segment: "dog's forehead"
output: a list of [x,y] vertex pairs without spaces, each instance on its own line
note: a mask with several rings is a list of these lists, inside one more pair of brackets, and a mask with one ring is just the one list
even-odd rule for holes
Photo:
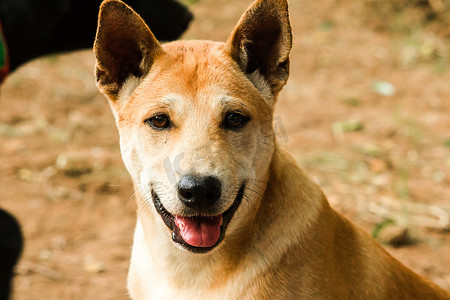
[[205,59],[211,59],[209,56],[223,53],[225,47],[225,43],[203,40],[191,40],[189,41],[179,40],[177,41],[170,42],[162,45],[163,50],[168,54],[181,60],[187,59],[190,57],[194,57],[198,61]]
[[165,98],[169,98],[170,94],[180,95],[185,99],[198,100],[204,98],[216,101],[222,101],[225,99],[241,99],[245,101],[249,93],[257,91],[241,70],[237,64],[224,50],[225,43],[205,41],[178,41],[163,45],[165,54],[155,61],[155,71],[151,70],[147,80],[149,85],[156,86],[162,93],[166,93]]

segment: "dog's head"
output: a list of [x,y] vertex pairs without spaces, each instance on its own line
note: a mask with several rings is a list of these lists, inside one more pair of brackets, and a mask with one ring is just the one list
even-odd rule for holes
[[286,0],[258,0],[246,11],[226,43],[203,41],[179,41],[161,45],[141,18],[128,6],[118,0],[107,0],[102,3],[94,50],[97,61],[96,76],[98,87],[109,99],[119,129],[122,157],[140,195],[137,207],[145,217],[155,218],[156,222],[167,225],[167,237],[184,248],[194,252],[207,252],[240,227],[258,206],[267,181],[270,163],[275,147],[275,140],[272,125],[273,110],[277,95],[288,79],[289,71],[289,57],[292,41]]

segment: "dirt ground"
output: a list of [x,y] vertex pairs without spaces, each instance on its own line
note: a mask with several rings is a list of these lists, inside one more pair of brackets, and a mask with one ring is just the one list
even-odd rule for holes
[[[449,232],[450,192],[450,98],[449,39],[425,27],[417,26],[408,31],[380,30],[370,25],[361,1],[319,1],[291,0],[290,5],[294,42],[291,58],[291,78],[280,97],[275,117],[275,125],[282,145],[292,153],[299,163],[323,188],[333,206],[385,243],[388,251],[417,272],[429,277],[445,288],[450,289],[450,237]],[[118,137],[111,112],[105,98],[96,89],[93,76],[94,60],[91,50],[64,55],[47,57],[27,64],[7,79],[0,92],[0,206],[16,215],[21,222],[26,242],[15,280],[15,299],[126,299],[126,278],[135,220],[135,208],[132,185],[119,155]],[[196,18],[183,38],[225,40],[250,1],[232,0],[200,0],[190,6]]]

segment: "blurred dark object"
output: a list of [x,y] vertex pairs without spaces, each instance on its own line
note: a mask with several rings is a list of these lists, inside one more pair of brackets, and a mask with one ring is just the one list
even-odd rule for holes
[[[0,16],[9,50],[10,60],[10,70],[12,71],[21,64],[40,56],[48,54],[88,48],[92,47],[95,36],[98,12],[101,0],[0,0]],[[159,40],[167,41],[176,39],[186,30],[189,23],[192,19],[192,15],[186,7],[174,0],[126,0],[125,2],[138,12],[151,28],[152,31]]]
[[0,208],[0,300],[4,300],[8,299],[11,291],[11,282],[13,275],[14,267],[18,260],[22,251],[23,241],[21,230],[19,225],[15,218],[5,211]]

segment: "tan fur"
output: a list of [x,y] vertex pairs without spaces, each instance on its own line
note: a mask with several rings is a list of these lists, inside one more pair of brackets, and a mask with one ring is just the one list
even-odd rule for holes
[[[300,169],[292,158],[277,145],[272,127],[273,110],[277,95],[286,82],[289,74],[289,54],[292,42],[286,0],[257,0],[242,17],[226,44],[204,41],[179,41],[160,45],[140,17],[119,0],[107,0],[102,4],[94,49],[97,60],[96,76],[99,88],[108,97],[118,126],[123,160],[134,181],[138,203],[138,215],[128,281],[130,296],[134,299],[399,299],[450,299],[447,292],[408,269],[392,257],[367,234],[331,208],[319,187]],[[172,242],[171,232],[153,206],[151,190],[155,190],[165,208],[171,213],[182,214],[184,207],[178,199],[175,184],[185,173],[212,174],[221,180],[225,192],[215,209],[219,215],[231,207],[241,181],[247,182],[243,200],[226,230],[224,239],[216,248],[205,254],[193,253]],[[249,123],[236,132],[221,127],[225,112],[237,110],[251,117]],[[149,127],[144,120],[159,113],[166,113],[174,125],[168,130],[159,131]]]

